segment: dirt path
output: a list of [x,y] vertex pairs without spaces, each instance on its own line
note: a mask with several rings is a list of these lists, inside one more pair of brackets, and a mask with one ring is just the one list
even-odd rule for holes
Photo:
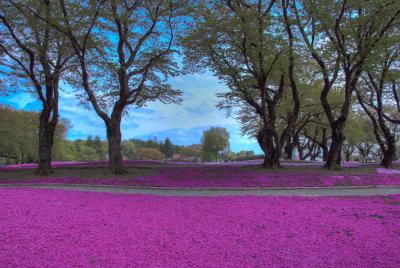
[[269,196],[360,196],[383,195],[387,195],[400,194],[400,186],[370,186],[348,187],[308,187],[286,188],[201,188],[176,188],[154,187],[139,187],[94,185],[52,184],[1,184],[0,188],[28,188],[51,189],[74,190],[80,191],[99,192],[128,193],[126,194],[148,194],[172,196],[229,196],[246,195]]

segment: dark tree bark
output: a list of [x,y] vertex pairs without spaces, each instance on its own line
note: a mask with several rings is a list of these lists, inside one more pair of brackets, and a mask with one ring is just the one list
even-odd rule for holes
[[341,148],[343,143],[345,139],[345,137],[343,134],[343,126],[341,127],[336,127],[335,125],[331,125],[332,137],[332,141],[326,157],[326,162],[324,166],[328,169],[335,169],[339,167],[340,167],[340,162]]
[[50,113],[45,109],[43,109],[40,115],[39,124],[39,153],[39,160],[37,174],[43,175],[47,175],[51,173],[52,147],[53,147],[54,139],[55,125],[51,122],[49,122]]
[[288,140],[285,145],[284,149],[285,153],[285,159],[288,160],[292,160],[293,158],[294,143],[289,140]]
[[[39,159],[38,168],[36,173],[42,175],[47,175],[52,173],[51,160],[52,162],[52,150],[54,142],[54,135],[58,123],[59,111],[58,103],[59,101],[59,84],[61,71],[67,61],[64,60],[60,51],[63,48],[59,48],[59,53],[54,70],[51,70],[47,54],[48,53],[40,54],[40,62],[45,74],[45,96],[41,97],[42,105],[42,110],[39,119],[39,144],[38,142],[39,150]],[[50,40],[46,40],[47,43]]]
[[264,129],[259,132],[257,136],[257,140],[264,154],[264,156],[263,167],[268,168],[279,168],[281,167],[279,158],[281,150],[279,146],[279,142],[277,139],[277,134],[275,130],[270,128],[268,129]]
[[383,153],[383,158],[381,162],[381,166],[385,168],[392,168],[393,166],[393,161],[395,160],[396,154],[396,145],[393,137],[393,140],[388,141],[387,147],[385,151]]
[[296,146],[297,149],[299,154],[299,158],[300,160],[304,160],[304,152],[300,142],[299,134],[297,133],[294,138]]
[[122,157],[121,146],[121,138],[120,123],[116,122],[111,124],[107,127],[107,136],[109,151],[109,166],[111,170],[111,172],[115,174],[119,174],[123,173]]

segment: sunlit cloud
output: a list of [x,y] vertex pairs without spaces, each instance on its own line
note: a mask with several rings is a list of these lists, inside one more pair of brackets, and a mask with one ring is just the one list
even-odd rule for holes
[[[123,139],[136,138],[147,139],[156,137],[157,139],[162,140],[168,137],[176,144],[185,145],[201,142],[202,132],[212,126],[226,127],[231,136],[230,142],[232,151],[249,150],[260,151],[255,140],[240,135],[240,125],[232,118],[227,118],[225,112],[215,107],[218,102],[217,93],[227,91],[226,86],[221,83],[212,75],[207,73],[188,75],[175,78],[170,81],[174,88],[182,89],[183,93],[182,97],[183,101],[179,104],[165,104],[158,102],[149,103],[144,107],[129,107],[122,121],[122,129]],[[60,105],[59,109],[60,117],[68,120],[72,126],[67,135],[68,139],[83,139],[90,135],[106,139],[105,123],[98,117],[94,110],[80,105],[73,90],[63,83],[60,95]],[[10,96],[1,98],[1,103],[9,105],[17,109],[40,111],[41,103],[32,96],[26,93],[17,93]]]

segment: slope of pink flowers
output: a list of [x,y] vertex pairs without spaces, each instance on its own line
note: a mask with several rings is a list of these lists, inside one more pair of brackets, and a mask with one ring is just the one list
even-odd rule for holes
[[321,172],[320,168],[312,169],[308,171],[301,170],[297,171],[296,170],[264,171],[246,169],[242,167],[214,165],[194,165],[182,167],[167,166],[160,168],[160,172],[154,175],[150,175],[141,177],[125,178],[114,177],[94,179],[71,177],[59,177],[55,174],[48,177],[43,177],[26,180],[21,180],[14,175],[15,178],[4,178],[9,173],[5,172],[2,179],[0,179],[0,184],[5,183],[16,183],[20,184],[27,183],[46,183],[69,184],[112,185],[159,187],[207,188],[216,188],[220,187],[231,188],[241,188],[245,187],[250,188],[275,187],[324,187],[347,186],[400,186],[400,175],[397,170],[393,172],[384,171],[383,174],[379,168],[377,172],[371,174],[361,173],[350,174],[344,173],[331,173]]
[[136,178],[131,181],[131,185],[166,187],[183,187],[187,188],[194,187],[222,187],[227,188],[256,187],[322,187],[345,186],[368,186],[391,185],[400,185],[400,174],[365,174],[361,173],[356,175],[341,173],[334,175],[316,171],[317,170],[303,171],[282,171],[278,172],[270,171],[254,171],[226,166],[222,167],[215,166],[211,167],[197,167],[193,166],[182,168],[168,168],[162,169],[160,174]]
[[[5,183],[47,183],[70,184],[111,185],[141,186],[154,187],[212,188],[235,188],[290,187],[324,187],[347,186],[400,186],[400,169],[386,169],[378,168],[372,173],[367,173],[361,168],[353,166],[352,172],[346,172],[347,168],[342,172],[323,172],[319,162],[284,162],[285,168],[276,171],[270,170],[252,169],[252,166],[260,165],[260,161],[247,161],[218,164],[191,164],[171,163],[165,164],[159,161],[126,161],[125,166],[155,166],[160,172],[154,175],[139,177],[132,175],[132,178],[122,178],[112,175],[108,178],[88,179],[90,178],[57,176],[57,172],[53,175],[26,180],[19,180],[18,173],[8,177],[9,172],[27,169],[32,169],[34,164],[18,165],[3,167],[0,172],[3,172],[0,184]],[[53,163],[54,168],[69,167],[83,168],[104,166],[108,163],[104,162],[57,162]]]
[[400,196],[376,197],[257,197],[253,196],[231,197],[166,197],[146,195],[131,195],[104,193],[94,193],[54,190],[14,189],[0,189],[0,267],[396,267],[400,267]]

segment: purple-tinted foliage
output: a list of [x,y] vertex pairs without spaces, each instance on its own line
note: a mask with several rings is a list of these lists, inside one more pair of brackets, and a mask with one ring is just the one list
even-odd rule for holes
[[0,267],[396,267],[400,267],[400,196],[378,197],[257,197],[253,196],[231,197],[166,197],[147,195],[132,195],[51,190],[17,189],[0,189]]

